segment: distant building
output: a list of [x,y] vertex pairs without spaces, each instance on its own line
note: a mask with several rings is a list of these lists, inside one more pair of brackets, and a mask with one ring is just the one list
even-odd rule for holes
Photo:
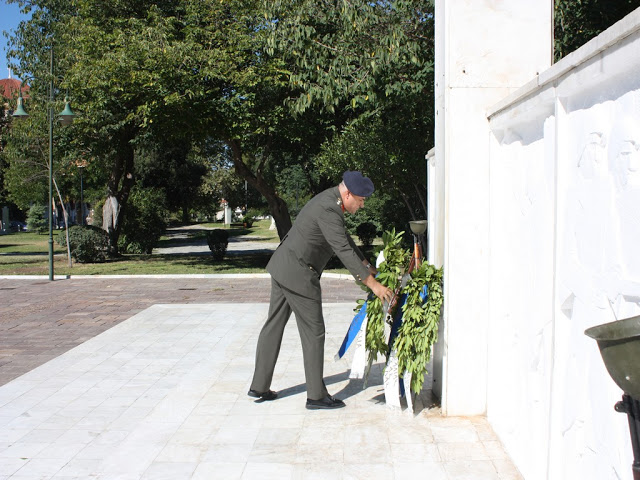
[[11,78],[0,79],[0,95],[2,98],[2,111],[4,116],[9,115],[13,112],[10,108],[10,104],[9,101],[17,98],[19,90],[22,88],[23,97],[28,97],[29,87],[27,84],[23,84],[19,79]]

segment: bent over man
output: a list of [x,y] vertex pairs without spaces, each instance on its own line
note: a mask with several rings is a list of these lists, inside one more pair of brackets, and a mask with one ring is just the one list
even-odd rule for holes
[[355,171],[348,171],[343,174],[343,181],[338,186],[330,188],[312,198],[300,212],[291,229],[283,239],[267,265],[267,270],[271,275],[272,287],[268,317],[260,333],[257,346],[254,375],[248,395],[265,400],[274,400],[278,394],[270,388],[286,324],[293,310],[295,314],[302,345],[307,392],[306,409],[325,409],[345,407],[344,402],[330,395],[323,380],[325,328],[322,307],[320,276],[334,252],[356,280],[366,285],[383,301],[390,301],[393,292],[374,278],[376,271],[365,258],[346,231],[344,220],[344,211],[354,214],[374,191],[374,185],[370,179]]

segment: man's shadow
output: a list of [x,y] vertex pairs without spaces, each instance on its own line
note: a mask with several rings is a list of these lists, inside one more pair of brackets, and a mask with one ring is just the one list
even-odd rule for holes
[[[364,379],[349,379],[349,370],[344,372],[325,377],[325,384],[328,386],[348,380],[348,383],[339,391],[332,393],[333,396],[345,400],[357,394],[366,388],[383,386],[383,378],[382,373],[384,364],[382,363],[372,365],[372,369],[366,383]],[[413,401],[413,414],[418,415],[424,410],[428,410],[439,407],[440,402],[426,382],[420,394],[414,396]],[[302,383],[278,391],[278,398],[283,398],[306,393],[306,384]],[[380,391],[380,393],[369,400],[378,404],[385,404],[386,402],[384,391]],[[401,409],[404,410],[407,408],[406,396],[401,399]],[[262,402],[262,399],[257,399],[256,403]]]
[[[343,400],[350,398],[365,388],[364,379],[349,379],[349,370],[341,373],[328,376],[324,378],[325,382],[327,386],[342,382],[348,379],[348,383],[339,391],[331,394]],[[290,396],[297,395],[306,392],[306,384],[302,383],[297,385],[286,388],[278,391],[278,398],[284,398]],[[383,384],[382,375],[372,372],[367,381],[366,388],[380,386]],[[377,365],[372,365],[372,371],[375,367],[382,368]],[[384,394],[382,394],[382,400],[384,400]]]

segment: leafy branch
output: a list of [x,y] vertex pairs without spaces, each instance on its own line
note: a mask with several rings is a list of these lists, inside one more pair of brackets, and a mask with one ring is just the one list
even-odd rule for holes
[[[383,233],[383,254],[385,261],[379,266],[377,280],[395,292],[400,284],[400,280],[409,263],[411,253],[400,246],[404,232],[396,233],[395,229]],[[367,308],[367,326],[365,344],[366,349],[369,353],[369,360],[374,361],[379,354],[387,355],[389,350],[385,337],[385,314],[381,300],[374,295],[370,295],[370,299]]]
[[[443,301],[442,289],[443,285],[443,271],[424,261],[419,268],[412,271],[406,285],[399,290],[399,295],[407,295],[406,301],[402,306],[402,322],[392,347],[396,350],[398,361],[398,370],[403,376],[406,372],[411,375],[411,390],[417,393],[422,389],[427,364],[430,360],[432,346],[438,339],[438,323]],[[412,254],[409,250],[402,248],[401,243],[404,232],[397,233],[393,230],[383,233],[383,253],[385,261],[379,267],[377,280],[384,285],[396,292],[407,269]],[[380,354],[387,356],[390,350],[385,337],[385,313],[380,299],[371,294],[367,307],[367,326],[365,344],[371,362]],[[359,301],[360,307],[364,301]]]
[[407,373],[411,374],[411,390],[416,393],[420,392],[422,388],[427,365],[431,356],[432,345],[438,340],[438,322],[443,300],[442,289],[443,271],[424,261],[419,268],[411,273],[411,279],[401,293],[407,294],[407,299],[402,308],[403,313],[401,326],[393,346],[397,350],[398,370],[403,375]]

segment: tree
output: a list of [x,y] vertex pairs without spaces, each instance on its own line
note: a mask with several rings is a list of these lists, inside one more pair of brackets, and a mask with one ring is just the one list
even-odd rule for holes
[[48,140],[46,136],[47,128],[46,124],[45,113],[34,104],[29,117],[20,121],[13,120],[2,156],[7,163],[6,168],[3,168],[4,183],[8,199],[16,204],[21,210],[26,211],[32,203],[48,205]]
[[6,141],[9,131],[9,124],[10,126],[9,116],[5,114],[5,108],[8,107],[8,103],[9,99],[5,99],[0,96],[0,99],[3,103],[3,107],[0,116],[0,205],[6,205],[8,201],[8,194],[4,182],[4,173],[8,166],[8,163],[3,153],[7,140]]
[[[378,111],[383,104],[389,113],[405,93],[414,93],[418,99],[431,67],[416,48],[429,44],[430,15],[415,7],[417,2],[354,4],[341,0],[312,9],[313,1],[300,2],[310,23],[318,13],[318,29],[337,29],[329,50],[339,48],[343,40],[356,50],[355,56],[346,51],[331,57],[330,70],[318,74],[316,83],[304,63],[317,58],[313,66],[321,65],[326,53],[319,42],[302,57],[296,53],[300,43],[283,43],[281,48],[266,48],[277,19],[295,29],[296,18],[283,9],[277,9],[278,17],[264,15],[272,3],[259,0],[142,1],[127,3],[115,0],[34,0],[29,3],[35,11],[32,20],[22,23],[14,40],[12,53],[20,62],[19,72],[43,73],[49,45],[55,41],[58,69],[66,73],[58,88],[70,91],[80,114],[66,148],[98,160],[93,169],[95,178],[103,177],[107,187],[103,213],[104,228],[109,231],[113,253],[117,253],[117,242],[131,189],[147,170],[135,166],[159,145],[183,145],[190,150],[208,142],[224,142],[235,172],[265,198],[282,238],[291,225],[287,202],[278,194],[278,176],[297,163],[307,172],[315,171],[311,161],[327,138],[360,116]],[[312,194],[337,177],[307,175]],[[324,6],[337,6],[343,9],[324,13]],[[186,165],[173,154],[174,165]],[[292,115],[287,105],[293,106],[297,115]],[[289,3],[275,2],[288,9]],[[44,39],[39,32],[48,32]]]
[[[79,0],[73,3],[56,0],[35,0],[29,3],[34,12],[32,20],[22,23],[13,41],[12,53],[19,61],[19,72],[42,73],[48,45],[54,42],[59,70],[66,72],[59,88],[72,91],[76,107],[82,114],[74,128],[76,135],[72,147],[98,159],[107,185],[102,227],[109,231],[112,252],[117,253],[117,240],[131,190],[136,181],[136,165],[142,152],[148,152],[158,145],[197,145],[211,139],[225,142],[237,173],[265,197],[282,236],[289,229],[290,221],[286,203],[280,199],[274,187],[278,158],[271,148],[295,126],[282,103],[290,95],[281,60],[264,55],[264,17],[258,1],[245,0],[163,1],[141,1],[129,3],[112,0]],[[43,39],[37,32],[47,32]]]
[[368,112],[389,95],[406,92],[423,93],[432,76],[434,27],[432,2],[379,0],[374,2],[363,0],[279,0],[270,2],[272,34],[269,40],[270,51],[280,51],[295,62],[295,70],[290,73],[290,81],[301,90],[295,101],[295,108],[302,112],[311,105],[319,102],[332,112],[345,102],[352,107],[364,106]]
[[[432,3],[415,1],[315,0],[282,0],[272,3],[272,34],[268,42],[272,51],[279,51],[295,65],[288,79],[301,92],[291,101],[295,110],[302,112],[318,104],[330,111],[348,112],[347,122],[323,146],[322,151],[315,160],[321,174],[337,179],[345,169],[358,169],[373,178],[378,189],[393,194],[394,212],[388,217],[406,225],[406,219],[426,218],[426,168],[424,156],[433,145],[433,89],[434,31]],[[401,208],[406,215],[398,215]]]
[[290,209],[296,216],[305,204],[311,199],[312,195],[311,186],[317,183],[317,173],[307,165],[295,164],[282,170],[278,183],[278,189],[280,194],[291,207]]
[[177,142],[166,145],[160,140],[160,144],[145,155],[139,151],[139,157],[135,170],[140,188],[158,188],[162,189],[167,207],[171,211],[182,211],[182,223],[190,223],[189,213],[192,207],[196,206],[200,199],[198,193],[208,169],[207,160],[191,153],[191,141]]
[[610,0],[606,1],[598,0],[555,0],[554,31],[554,59],[557,61],[572,52],[640,6],[640,2],[636,0]]

